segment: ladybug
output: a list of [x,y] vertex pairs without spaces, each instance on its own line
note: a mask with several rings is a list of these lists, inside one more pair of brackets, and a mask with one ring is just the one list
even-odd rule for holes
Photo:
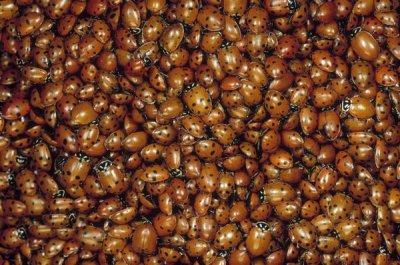
[[247,237],[245,242],[247,249],[248,252],[253,256],[259,256],[263,254],[269,249],[271,240],[272,239],[271,234],[267,229],[264,224],[259,222],[253,227],[251,229]]
[[239,244],[242,239],[242,234],[239,230],[237,226],[233,224],[227,224],[219,229],[215,237],[214,244],[216,249],[221,250],[227,250],[235,247]]
[[114,193],[119,193],[125,191],[128,187],[128,178],[122,173],[120,169],[115,166],[110,160],[105,159],[99,162],[94,168],[95,172],[99,179],[101,185],[107,192]]
[[317,232],[313,225],[309,222],[305,220],[301,220],[300,222],[295,224],[290,228],[289,232],[289,236],[292,242],[296,243],[303,248],[307,249],[311,249],[317,245]]
[[27,115],[28,114],[30,110],[30,106],[27,100],[15,98],[12,98],[7,100],[4,104],[2,108],[2,117],[7,120],[16,120],[23,116]]
[[156,251],[157,243],[157,235],[155,230],[153,226],[150,224],[142,223],[144,224],[139,224],[136,228],[132,236],[132,249],[136,252],[142,254],[151,254],[155,252]]
[[376,40],[369,32],[365,31],[359,31],[351,40],[351,46],[358,56],[363,59],[367,61],[372,61],[377,58],[378,55],[380,51],[380,47],[377,41]]

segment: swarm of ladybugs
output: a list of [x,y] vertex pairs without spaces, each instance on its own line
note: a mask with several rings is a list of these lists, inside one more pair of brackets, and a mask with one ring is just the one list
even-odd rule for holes
[[400,0],[0,0],[0,265],[174,265],[311,265],[315,264],[336,265],[400,265]]

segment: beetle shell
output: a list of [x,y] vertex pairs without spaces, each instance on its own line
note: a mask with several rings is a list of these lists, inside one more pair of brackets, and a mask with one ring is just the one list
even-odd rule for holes
[[11,99],[7,100],[5,104],[3,105],[2,112],[4,118],[8,120],[15,120],[19,118],[28,114],[30,110],[30,108],[29,104],[26,100],[20,99],[14,98],[16,99]]
[[278,45],[276,48],[277,54],[282,58],[293,58],[295,57],[297,52],[300,47],[300,44],[297,38],[291,35],[283,35],[278,41]]
[[350,99],[350,102],[349,113],[353,116],[360,119],[364,119],[373,117],[375,114],[375,110],[373,105],[367,99],[360,97],[354,97]]
[[257,227],[252,227],[245,241],[247,250],[251,255],[255,256],[259,256],[263,254],[267,251],[270,246],[271,239],[271,235],[269,231],[264,231],[261,229]]
[[300,117],[300,124],[303,131],[306,135],[308,135],[314,132],[318,125],[318,115],[314,108],[309,107],[305,107],[303,108],[302,108],[299,115]]
[[4,3],[2,3],[0,11],[1,17],[8,20],[9,19],[13,18],[14,16],[18,11],[18,7],[16,3],[12,1],[4,1]]
[[100,169],[97,174],[101,185],[105,190],[111,193],[116,193],[124,191],[128,188],[128,181],[126,177],[115,165],[111,164],[111,165],[107,167],[104,169]]
[[281,135],[275,130],[270,130],[263,134],[263,135],[261,139],[261,146],[262,150],[266,152],[271,153],[277,150],[281,141]]
[[195,116],[186,115],[181,121],[182,121],[182,125],[189,133],[195,137],[200,138],[202,138],[205,134],[206,127],[205,126],[204,122],[199,118]]
[[368,61],[372,61],[377,58],[378,55],[380,51],[380,48],[378,43],[373,36],[369,33],[365,31],[359,31],[351,41],[351,45],[354,50],[357,54],[361,58]]
[[265,0],[265,6],[268,12],[276,16],[283,16],[289,13],[290,9],[289,10],[289,5],[287,1]]
[[400,240],[398,233],[400,221],[400,148],[400,106],[399,77],[400,69],[399,0],[337,0],[323,1],[287,0],[148,0],[144,1],[118,0],[0,0],[0,192],[0,264],[81,264],[85,265],[164,264],[256,265],[273,264],[399,264]]
[[332,72],[335,70],[336,66],[333,56],[327,51],[323,50],[318,50],[314,52],[313,51],[312,58],[313,62],[321,69],[328,72]]
[[318,238],[317,248],[324,253],[334,253],[339,249],[340,245],[340,241],[333,237],[323,236]]
[[204,255],[207,251],[209,248],[209,244],[205,241],[198,239],[192,239],[188,241],[186,246],[187,252],[188,255],[192,257],[200,257]]
[[157,233],[157,235],[161,237],[171,235],[175,228],[177,223],[176,217],[172,215],[169,216],[164,214],[160,213],[153,219],[154,228]]
[[214,244],[215,248],[219,250],[227,250],[235,247],[239,244],[242,239],[242,234],[239,230],[236,225],[232,224],[227,224],[219,229],[215,237]]
[[280,202],[289,201],[293,200],[296,196],[295,191],[290,185],[283,182],[274,182],[276,183],[272,183],[264,185],[265,198],[267,202],[274,206],[277,206]]
[[266,71],[268,75],[274,78],[282,78],[287,73],[288,69],[287,70],[288,67],[285,61],[282,59],[278,57],[273,55],[268,57],[267,58],[264,63],[265,65]]
[[282,149],[279,149],[272,153],[271,154],[269,158],[271,163],[275,165],[277,167],[283,169],[287,169],[292,167],[293,165],[293,158],[290,153]]
[[228,125],[224,124],[217,124],[213,126],[212,126],[211,130],[214,136],[220,144],[227,145],[231,144],[233,141],[236,135],[236,134],[232,128]]
[[99,54],[103,47],[103,44],[94,37],[92,36],[87,35],[80,41],[79,46],[79,53],[81,60],[86,62],[88,61],[95,56]]
[[140,177],[143,181],[150,182],[159,182],[167,180],[169,178],[169,174],[168,170],[164,167],[159,165],[148,166],[140,175]]
[[320,211],[320,207],[318,203],[316,201],[308,200],[303,205],[300,213],[303,218],[311,219],[312,218],[316,216]]
[[337,224],[336,228],[335,229],[338,233],[339,234],[339,238],[342,240],[348,241],[353,238],[360,233],[361,225],[360,221],[358,220],[346,220]]
[[368,251],[376,251],[381,242],[381,238],[379,234],[376,230],[371,230],[368,230],[365,236],[365,241],[366,247]]
[[225,18],[223,14],[215,7],[211,5],[205,5],[204,7],[200,9],[197,18],[197,20],[203,28],[204,28],[211,31],[218,31],[223,29],[225,24]]
[[98,115],[94,110],[92,105],[88,102],[84,102],[80,103],[74,107],[71,113],[71,119],[73,123],[79,125],[83,125],[88,124],[96,119]]
[[289,230],[289,234],[293,242],[295,242],[301,246],[301,247],[306,249],[310,249],[316,246],[317,242],[317,233],[315,229],[311,223],[307,221],[303,220],[300,221],[300,222],[296,224]]
[[21,200],[27,207],[27,215],[32,216],[38,216],[44,213],[45,209],[46,211],[45,201],[43,198],[43,197],[36,195],[29,196],[23,195],[22,197],[21,195]]
[[33,172],[29,170],[22,170],[15,178],[16,184],[19,190],[21,191],[23,195],[26,195],[31,196],[36,194],[37,193],[37,189],[38,187],[35,180],[35,176]]
[[25,216],[26,212],[26,205],[22,202],[17,200],[9,199],[5,199],[7,200],[3,200],[1,205],[4,210],[4,214],[6,215],[18,217],[22,217]]
[[10,248],[16,248],[21,246],[24,242],[24,240],[19,237],[18,230],[15,228],[7,228],[2,232],[2,236],[0,238],[0,243],[3,247]]
[[280,220],[284,220],[286,221],[291,220],[297,217],[298,216],[300,211],[299,212],[298,205],[294,202],[280,202],[275,208],[275,213],[278,217]]
[[199,10],[199,5],[198,1],[192,0],[181,0],[177,6],[176,9],[176,17],[178,21],[183,22],[190,25],[194,23],[197,17]]
[[135,132],[130,134],[122,141],[122,145],[124,149],[131,152],[135,152],[139,151],[144,147],[146,146],[148,139],[148,137],[146,133],[144,132]]
[[329,139],[334,140],[338,137],[341,131],[341,127],[339,118],[336,112],[332,111],[325,111],[327,112],[323,112],[319,113],[318,118],[318,126],[319,130],[324,130],[326,135]]
[[280,92],[271,90],[269,91],[268,91],[264,102],[266,110],[270,113],[272,117],[280,118],[287,115],[289,113],[290,109],[289,103],[288,101]]
[[104,239],[105,236],[104,231],[98,228],[92,226],[88,226],[78,232],[77,236],[77,240],[82,243],[84,247],[88,250],[98,250],[102,248],[102,243]]
[[353,206],[353,202],[351,198],[343,194],[338,193],[340,194],[335,194],[332,198],[329,205],[328,214],[332,219],[336,221],[340,221],[345,219],[348,218],[352,210]]
[[236,46],[227,46],[229,47],[219,49],[217,55],[218,53],[218,59],[223,71],[224,71],[229,74],[235,74],[239,70],[240,66],[242,63],[242,58],[241,54],[239,50]]
[[198,156],[202,159],[206,160],[207,161],[214,161],[221,157],[223,151],[222,150],[222,146],[218,143],[214,141],[210,140],[204,140],[197,142],[195,146],[195,151]]
[[186,104],[193,113],[200,116],[209,114],[211,110],[211,99],[205,88],[200,86],[196,86],[184,95],[184,100]]
[[375,72],[375,78],[377,83],[384,86],[394,86],[398,84],[399,80],[398,73],[388,66],[384,65],[386,66],[380,66]]
[[321,169],[317,176],[315,180],[315,185],[318,191],[321,192],[326,192],[332,189],[336,183],[338,179],[338,176],[336,171],[328,167],[323,167],[325,168]]
[[183,111],[183,105],[181,101],[177,98],[175,97],[171,97],[173,98],[170,98],[166,101],[161,104],[159,110],[159,114],[162,118],[167,119],[173,119],[180,115]]
[[182,24],[173,24],[165,29],[160,39],[160,45],[166,52],[170,53],[175,51],[179,46],[184,36],[184,30]]
[[146,254],[148,255],[153,253],[156,251],[157,243],[157,235],[155,230],[153,226],[149,224],[141,224],[136,227],[136,229],[133,233],[132,238],[132,247],[134,251],[140,254]]

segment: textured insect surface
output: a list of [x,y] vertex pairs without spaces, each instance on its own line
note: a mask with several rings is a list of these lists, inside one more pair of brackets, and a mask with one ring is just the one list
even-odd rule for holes
[[359,264],[400,265],[400,4],[398,0],[59,0],[0,0],[0,264],[65,265],[173,265],[232,265]]

